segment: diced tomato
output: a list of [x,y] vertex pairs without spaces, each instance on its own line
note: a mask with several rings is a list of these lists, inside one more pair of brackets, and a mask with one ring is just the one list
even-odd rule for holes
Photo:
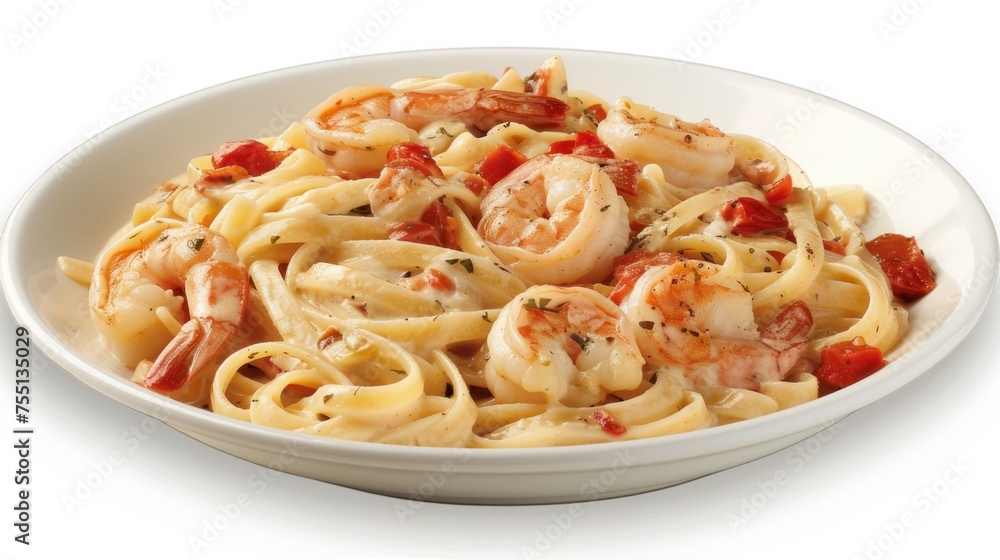
[[219,169],[235,165],[244,168],[250,176],[258,176],[275,168],[294,150],[274,151],[270,150],[267,145],[255,140],[244,140],[224,143],[214,152],[211,159],[214,168]]
[[936,286],[936,277],[923,252],[918,246],[914,237],[907,237],[900,234],[888,233],[879,236],[867,242],[866,247],[872,254],[889,279],[892,290],[895,295],[905,299],[917,299],[931,292]]
[[594,122],[599,123],[603,121],[607,117],[607,113],[604,108],[600,103],[596,103],[584,109],[584,114],[590,117]]
[[867,345],[860,336],[852,340],[835,343],[825,347],[821,351],[821,364],[814,374],[821,382],[835,388],[843,388],[862,380],[883,367],[886,363],[879,348]]
[[442,246],[439,232],[432,226],[426,223],[409,221],[395,223],[388,226],[388,235],[390,239],[436,246]]
[[429,268],[423,273],[427,278],[428,286],[435,290],[442,291],[446,291],[454,289],[455,285],[449,277],[437,269]]
[[457,240],[457,233],[454,216],[449,208],[441,202],[435,201],[429,205],[422,214],[419,222],[411,221],[394,223],[388,226],[388,235],[390,239],[461,250]]
[[395,168],[404,167],[411,167],[416,169],[428,177],[443,178],[444,176],[442,171],[433,158],[428,147],[420,144],[409,142],[404,142],[393,145],[387,153],[387,166]]
[[625,434],[628,428],[622,424],[617,418],[605,409],[599,408],[594,411],[591,416],[594,421],[600,426],[603,431],[611,435],[618,436]]
[[634,196],[638,195],[638,179],[641,171],[637,163],[631,160],[617,159],[612,159],[604,163],[599,164],[604,172],[608,174],[619,194]]
[[428,224],[435,228],[439,233],[442,247],[459,250],[462,250],[457,240],[457,230],[455,224],[455,219],[450,208],[440,201],[435,201],[427,206],[421,216],[421,222]]
[[492,185],[494,185],[526,161],[527,157],[519,152],[501,143],[495,148],[482,160],[476,164],[475,171],[488,182]]
[[807,336],[813,324],[813,318],[809,308],[802,300],[797,300],[780,312],[770,325],[763,330],[761,334],[762,338],[770,340],[791,341]]
[[841,255],[846,255],[846,249],[843,244],[837,241],[829,240],[823,240],[823,245],[824,249],[833,253]]
[[649,252],[637,251],[626,253],[614,259],[613,279],[617,280],[609,298],[613,303],[620,304],[631,293],[637,281],[646,271],[655,266],[672,264],[684,259],[679,253],[671,251]]
[[591,131],[577,131],[575,135],[574,139],[557,141],[550,144],[548,154],[572,154],[589,157],[613,159],[615,156],[614,151],[598,137],[596,133]]
[[429,268],[417,275],[406,278],[400,281],[399,285],[411,290],[418,291],[428,287],[437,291],[449,291],[455,288],[453,281],[447,275],[435,268]]
[[779,251],[769,250],[766,252],[772,257],[780,264],[786,255],[786,254]]
[[791,197],[793,190],[791,176],[787,174],[772,184],[764,186],[765,196],[769,203],[775,205],[780,204],[786,201]]
[[576,143],[575,139],[557,141],[550,143],[548,154],[572,154]]
[[460,179],[468,189],[478,196],[482,194],[484,191],[488,190],[491,184],[478,174],[470,173],[462,171],[456,174],[454,177]]
[[741,197],[726,203],[722,211],[722,217],[731,224],[733,233],[745,236],[753,235],[758,233],[777,230],[788,227],[788,220],[784,214],[751,197]]
[[579,155],[600,158],[615,158],[614,151],[598,137],[597,133],[590,131],[578,131],[576,135],[573,153]]

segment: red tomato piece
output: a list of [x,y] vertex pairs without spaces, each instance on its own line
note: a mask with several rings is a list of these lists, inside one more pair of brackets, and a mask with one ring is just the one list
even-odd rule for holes
[[455,224],[455,219],[450,208],[441,202],[436,201],[427,206],[421,216],[421,222],[431,225],[439,234],[440,242],[442,247],[458,250],[462,250],[457,240],[457,230]]
[[748,236],[763,232],[777,230],[788,227],[788,220],[784,214],[751,197],[741,197],[726,203],[722,211],[722,217],[731,224],[733,232],[739,235]]
[[814,374],[820,381],[832,387],[843,388],[862,380],[881,368],[887,363],[884,359],[880,348],[867,345],[860,336],[852,340],[835,343],[825,347],[821,351],[821,364]]
[[411,290],[418,291],[428,287],[436,291],[449,291],[455,288],[453,281],[444,273],[434,268],[429,268],[420,274],[403,279],[399,285]]
[[837,241],[827,240],[823,240],[824,249],[833,253],[838,254],[843,256],[846,255],[846,249],[843,244]]
[[479,175],[462,171],[456,174],[454,177],[460,179],[467,188],[478,196],[490,188],[491,184]]
[[454,289],[455,286],[451,279],[446,275],[438,270],[433,268],[428,268],[424,274],[427,278],[427,284],[433,289],[439,291],[448,291]]
[[439,232],[432,226],[426,223],[409,221],[391,224],[388,228],[388,235],[390,239],[436,246],[442,246],[442,244]]
[[918,246],[914,237],[908,237],[894,233],[886,233],[867,242],[866,247],[872,254],[889,279],[892,290],[895,295],[905,299],[917,299],[931,292],[936,286],[936,277],[923,252]]
[[244,140],[224,143],[212,155],[212,164],[215,169],[220,169],[225,167],[237,165],[245,169],[250,176],[257,176],[272,170],[280,164],[293,150],[279,151],[271,151],[267,145],[255,140]]
[[655,266],[672,264],[684,259],[679,253],[670,251],[654,252],[649,252],[635,251],[637,252],[626,253],[614,259],[613,279],[617,280],[609,298],[612,302],[619,305],[631,293],[638,279],[649,269]]
[[579,155],[600,158],[615,158],[614,151],[598,137],[596,133],[591,131],[578,131],[576,135],[573,153]]
[[492,185],[494,185],[522,164],[527,161],[527,157],[519,152],[501,143],[495,148],[482,160],[476,164],[475,171],[488,182]]
[[791,197],[793,190],[791,176],[787,174],[785,176],[771,184],[764,187],[766,198],[770,204],[780,204],[786,201]]
[[637,163],[631,160],[625,160],[611,159],[604,163],[599,163],[601,169],[607,174],[614,184],[619,194],[634,196],[638,196],[638,179],[641,171]]
[[573,140],[563,140],[550,143],[548,154],[571,154],[589,157],[613,159],[615,156],[614,151],[598,137],[596,133],[591,131],[577,131]]
[[584,109],[584,114],[591,118],[594,122],[599,123],[603,121],[607,117],[607,113],[603,106],[599,102]]
[[601,428],[605,432],[611,435],[620,436],[627,432],[627,427],[622,424],[619,420],[606,410],[599,408],[594,411],[591,417]]
[[548,153],[551,154],[572,154],[576,143],[575,139],[570,139],[568,140],[564,140],[552,142],[550,145]]
[[409,142],[404,142],[393,145],[389,150],[387,154],[387,166],[396,168],[403,167],[410,167],[416,169],[428,177],[443,178],[444,174],[431,155],[429,148],[420,144]]

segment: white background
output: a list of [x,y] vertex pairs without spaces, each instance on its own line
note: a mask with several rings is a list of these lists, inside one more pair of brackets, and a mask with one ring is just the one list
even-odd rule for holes
[[[211,449],[94,393],[54,366],[38,367],[32,379],[32,545],[14,543],[14,451],[4,442],[0,462],[0,551],[13,558],[47,558],[85,550],[108,557],[223,558],[279,554],[284,557],[673,558],[964,558],[995,548],[997,499],[1000,495],[1000,421],[995,411],[1000,379],[994,360],[1000,313],[994,304],[968,340],[936,368],[912,384],[797,447],[678,487],[628,498],[582,504],[572,517],[567,506],[481,507],[430,504],[401,510],[402,501],[275,473],[264,485],[251,484],[260,468]],[[877,115],[938,149],[973,184],[992,214],[1000,208],[996,179],[1000,51],[993,5],[963,1],[883,0],[815,3],[769,0],[654,2],[559,0],[488,2],[265,2],[261,0],[212,0],[159,3],[18,0],[1,3],[0,215],[6,217],[20,195],[60,156],[116,121],[187,93],[239,77],[312,61],[410,49],[497,46],[580,48],[672,57],[758,74],[824,93]],[[13,364],[6,364],[0,386],[0,413],[5,434],[13,427]],[[14,320],[0,311],[0,355],[13,356]]]

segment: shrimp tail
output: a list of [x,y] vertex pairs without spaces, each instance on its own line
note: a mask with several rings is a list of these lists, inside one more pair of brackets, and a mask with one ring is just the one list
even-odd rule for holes
[[427,92],[413,91],[404,93],[392,100],[390,117],[415,129],[441,118],[456,120],[485,131],[505,122],[514,122],[541,129],[559,128],[564,125],[570,106],[557,98],[525,93],[480,89],[461,89]]
[[518,122],[533,127],[544,128],[556,128],[562,126],[568,113],[569,107],[565,102],[553,97],[496,90],[486,90],[480,101],[480,106],[492,119],[483,124],[488,126],[484,130],[506,121]]
[[240,265],[221,261],[209,261],[192,267],[186,282],[185,291],[191,317],[153,363],[144,381],[144,386],[159,391],[172,391],[182,387],[202,370],[218,355],[234,336],[245,311],[249,297],[249,282],[246,269]]
[[[227,328],[225,324],[210,320],[192,319],[183,326],[181,330],[157,358],[148,372],[144,382],[145,387],[158,391],[166,392],[179,389],[207,365],[229,341],[235,332],[235,328]],[[190,365],[185,368],[185,363],[191,355]]]

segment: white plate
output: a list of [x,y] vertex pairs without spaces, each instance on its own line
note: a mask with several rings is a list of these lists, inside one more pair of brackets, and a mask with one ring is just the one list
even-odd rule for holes
[[[893,392],[930,369],[962,341],[985,310],[995,279],[998,243],[993,223],[970,185],[928,146],[877,118],[819,94],[737,72],[661,59],[606,53],[528,49],[467,49],[369,56],[296,67],[223,84],[141,113],[75,149],[45,173],[18,202],[2,234],[2,288],[16,319],[28,328],[37,347],[77,379],[117,402],[151,416],[222,451],[276,469],[350,487],[401,497],[464,503],[513,504],[566,502],[628,495],[669,486],[748,462],[793,444]],[[528,73],[553,53],[564,56],[572,89],[588,89],[610,101],[623,94],[690,121],[708,117],[721,129],[769,139],[799,163],[817,184],[860,183],[872,194],[873,216],[864,227],[871,236],[890,230],[916,236],[938,272],[939,288],[911,308],[911,331],[883,370],[858,384],[814,402],[742,423],[649,440],[548,449],[462,450],[403,447],[333,440],[259,427],[184,406],[130,383],[128,373],[99,343],[88,314],[85,289],[62,276],[55,264],[60,254],[92,260],[105,241],[129,216],[132,207],[153,185],[182,171],[191,156],[212,151],[225,140],[275,134],[331,93],[347,85],[370,82],[387,84],[413,75],[440,75],[460,70],[484,70],[499,74],[507,65]]]

